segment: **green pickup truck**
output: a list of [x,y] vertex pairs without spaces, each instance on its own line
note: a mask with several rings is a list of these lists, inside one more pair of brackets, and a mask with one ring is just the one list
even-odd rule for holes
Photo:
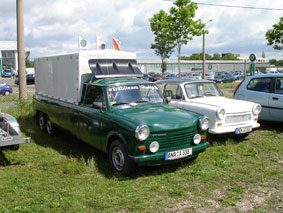
[[138,78],[143,75],[136,65],[135,54],[117,51],[106,50],[104,51],[85,51],[69,55],[45,57],[35,59],[36,91],[34,98],[34,109],[36,113],[37,122],[41,130],[46,130],[48,134],[52,135],[55,129],[61,129],[96,148],[108,154],[110,164],[116,173],[126,176],[132,174],[137,166],[168,164],[189,159],[194,159],[210,145],[206,140],[208,125],[208,119],[198,114],[186,111],[167,105],[155,84]]

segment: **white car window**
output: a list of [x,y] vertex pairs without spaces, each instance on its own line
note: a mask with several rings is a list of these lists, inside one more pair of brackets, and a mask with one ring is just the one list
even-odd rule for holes
[[279,78],[276,79],[275,93],[278,94],[283,94],[283,77]]
[[269,93],[271,88],[272,80],[272,78],[254,78],[248,83],[247,88],[249,90],[250,90],[262,92]]
[[188,98],[193,98],[203,96],[222,96],[222,95],[217,87],[214,83],[190,83],[192,84],[187,84],[186,83],[185,88]]

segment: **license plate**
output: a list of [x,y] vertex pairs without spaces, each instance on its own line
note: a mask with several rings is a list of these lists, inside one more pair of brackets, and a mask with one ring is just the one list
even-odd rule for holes
[[170,152],[165,152],[165,160],[173,160],[186,157],[187,156],[192,155],[192,148],[186,148],[188,149],[184,149]]
[[245,133],[250,132],[252,131],[252,127],[251,126],[247,126],[247,127],[236,128],[235,134],[241,134]]

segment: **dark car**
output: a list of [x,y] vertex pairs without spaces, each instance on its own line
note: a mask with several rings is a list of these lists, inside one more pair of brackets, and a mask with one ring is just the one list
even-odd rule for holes
[[152,81],[155,81],[162,80],[162,76],[159,74],[154,74],[152,77]]
[[221,75],[217,75],[214,79],[215,82],[218,83],[223,83],[234,82],[235,80],[235,79],[232,74],[228,73]]
[[[33,74],[27,74],[26,77],[27,84],[34,84],[35,82],[35,75]],[[19,80],[18,76],[16,76],[15,83],[15,84],[19,85]]]
[[2,95],[6,96],[10,95],[13,91],[12,87],[8,84],[4,82],[0,82],[0,95]]

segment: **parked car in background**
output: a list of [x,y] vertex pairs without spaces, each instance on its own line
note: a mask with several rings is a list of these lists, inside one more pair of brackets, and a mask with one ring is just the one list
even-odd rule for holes
[[162,78],[161,74],[154,74],[152,77],[152,81],[154,82],[155,81],[162,80]]
[[173,79],[177,78],[177,75],[173,73],[170,74],[169,72],[167,75],[166,73],[166,78],[169,79]]
[[225,73],[227,74],[217,75],[214,79],[214,81],[217,83],[223,83],[234,82],[235,80],[235,79],[231,73]]
[[149,74],[143,74],[143,79],[149,81],[150,81],[150,77]]
[[[27,73],[26,78],[27,85],[34,84],[35,82],[35,74],[28,74]],[[19,78],[17,75],[14,83],[18,85],[19,85]]]
[[259,120],[266,120],[283,122],[283,74],[263,74],[265,75],[250,76],[245,79],[235,88],[234,95],[234,99],[244,100],[248,100],[262,105],[262,111],[259,116]]
[[225,98],[220,90],[214,82],[206,80],[181,79],[169,80],[158,81],[157,84],[163,95],[166,98],[170,105],[204,115],[209,118],[209,133],[216,135],[224,135],[228,133],[233,136],[240,137],[245,137],[255,128],[259,127],[260,125],[257,121],[261,108],[260,104],[256,104],[248,101],[242,101]]
[[195,72],[193,73],[192,73],[190,77],[194,79],[202,79],[202,76],[199,74],[201,73]]
[[3,70],[2,77],[12,77],[12,69],[8,68],[6,68]]
[[4,82],[0,82],[0,95],[2,95],[6,96],[10,95],[13,91],[12,87],[8,84]]
[[210,72],[206,72],[208,73],[205,73],[205,79],[210,80],[212,80],[213,82],[214,78],[214,73]]

